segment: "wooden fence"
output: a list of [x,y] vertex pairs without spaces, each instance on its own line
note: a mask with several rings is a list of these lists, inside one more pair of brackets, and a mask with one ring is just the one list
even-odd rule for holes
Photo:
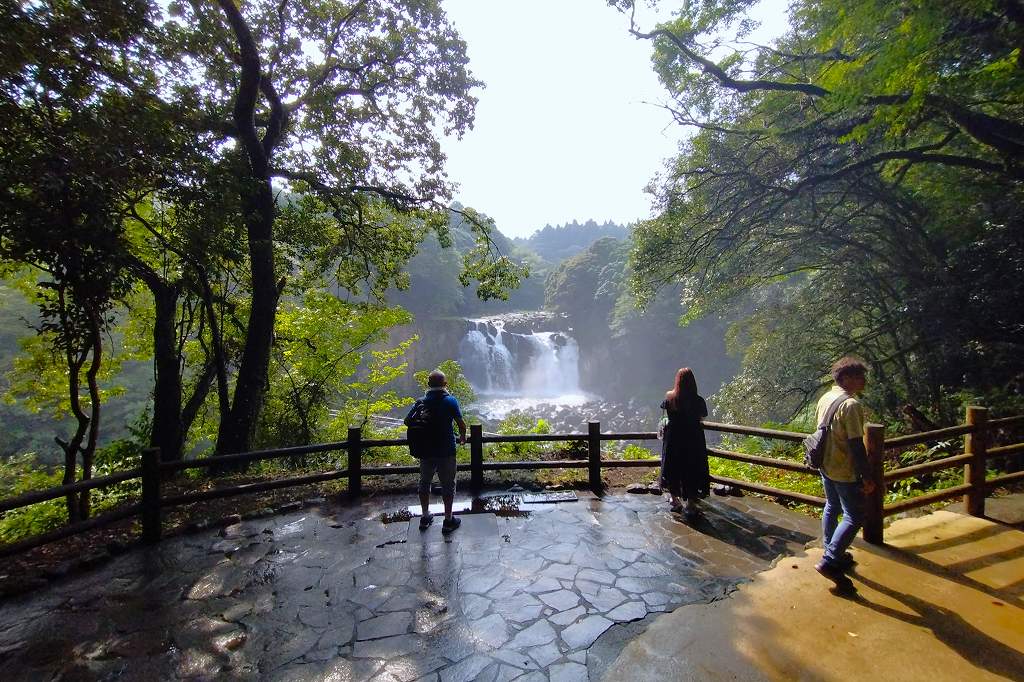
[[[145,449],[141,468],[0,500],[0,513],[90,489],[96,489],[135,479],[142,479],[141,501],[0,548],[0,556],[10,555],[106,524],[136,516],[141,518],[143,541],[154,542],[161,537],[163,509],[218,498],[347,478],[349,497],[359,497],[364,476],[418,473],[418,466],[363,467],[363,453],[367,448],[408,445],[405,439],[363,440],[359,428],[351,428],[344,442],[261,451],[211,458],[160,463],[158,449]],[[986,447],[994,430],[1024,424],[1024,415],[990,420],[986,408],[968,407],[965,425],[886,439],[884,426],[869,423],[864,438],[876,491],[867,500],[864,531],[865,541],[882,544],[884,517],[962,495],[968,514],[984,516],[985,497],[997,486],[1024,480],[1024,471],[986,478],[986,463],[989,458],[1015,456],[1024,452],[1024,442],[998,447]],[[601,469],[607,468],[660,466],[659,458],[628,460],[601,458],[601,441],[655,441],[655,432],[601,433],[600,422],[589,422],[587,434],[571,434],[484,436],[481,425],[470,425],[470,463],[458,465],[459,471],[470,471],[470,489],[478,494],[484,486],[484,471],[587,468],[590,488],[599,495],[602,491]],[[161,483],[166,478],[186,469],[210,468],[342,450],[347,451],[347,467],[312,474],[173,495],[162,495]],[[505,462],[484,460],[484,444],[519,442],[586,442],[587,459]],[[964,483],[885,506],[885,484],[963,465]],[[907,467],[885,470],[886,453],[966,435],[963,453]],[[712,476],[712,481],[756,493],[819,507],[825,506],[824,498],[736,479]],[[708,448],[713,457],[817,476],[819,472],[793,460],[757,456],[716,448]],[[704,430],[798,443],[808,434],[794,432],[704,421]]]

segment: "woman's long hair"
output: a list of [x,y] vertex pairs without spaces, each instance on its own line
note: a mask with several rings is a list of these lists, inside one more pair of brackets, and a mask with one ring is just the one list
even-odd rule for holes
[[666,401],[673,410],[679,410],[685,405],[690,404],[695,401],[698,396],[696,380],[692,370],[687,367],[677,370],[673,389],[666,393]]

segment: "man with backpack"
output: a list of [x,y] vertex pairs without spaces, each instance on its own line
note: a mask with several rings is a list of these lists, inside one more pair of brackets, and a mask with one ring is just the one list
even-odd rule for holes
[[[863,440],[866,412],[856,396],[865,389],[867,368],[859,359],[844,356],[832,366],[831,373],[836,384],[817,403],[816,415],[819,425],[827,420],[824,452],[820,471],[825,492],[826,502],[822,518],[824,553],[823,559],[816,566],[817,571],[835,583],[840,590],[849,592],[855,588],[845,573],[855,564],[852,556],[847,550],[863,523],[864,497],[874,492],[874,482],[870,479],[867,455]],[[842,523],[837,519],[842,510]]]
[[420,530],[425,530],[433,523],[433,516],[429,511],[430,491],[435,472],[440,483],[445,516],[442,526],[442,534],[449,534],[461,525],[461,519],[454,517],[452,509],[454,499],[456,472],[456,439],[452,425],[456,422],[460,432],[458,444],[466,443],[466,425],[457,399],[446,390],[446,376],[441,371],[433,371],[428,377],[426,394],[417,400],[405,419],[411,454],[419,459],[420,477],[418,489],[422,512],[419,524]]

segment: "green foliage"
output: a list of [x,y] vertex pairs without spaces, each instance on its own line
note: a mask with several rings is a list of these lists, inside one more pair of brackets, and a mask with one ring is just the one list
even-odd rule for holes
[[595,241],[605,238],[611,238],[622,241],[629,237],[629,231],[626,227],[610,222],[599,224],[591,219],[582,224],[577,221],[563,225],[548,225],[532,234],[529,238],[517,238],[513,242],[537,254],[549,263],[556,264],[580,253],[590,247]]
[[[9,543],[56,528],[67,521],[67,509],[64,500],[60,498],[5,512],[0,516],[0,542]],[[0,460],[0,497],[7,498],[38,490],[59,486],[62,480],[62,472],[40,467],[33,452]]]
[[708,395],[735,372],[735,362],[728,357],[723,339],[726,322],[716,316],[699,317],[681,327],[680,318],[685,311],[675,291],[666,286],[640,303],[628,288],[631,271],[627,261],[630,244],[606,237],[594,242],[590,247],[559,265],[548,278],[545,303],[549,309],[565,316],[583,355],[593,358],[615,358],[605,362],[598,390],[612,390],[625,395],[641,395],[655,407],[660,401],[662,392],[670,387],[675,370],[684,365],[695,368],[701,389]]
[[[630,289],[645,303],[668,283],[678,285],[688,315],[745,310],[731,340],[743,356],[743,370],[717,401],[740,419],[790,418],[817,395],[829,364],[840,355],[856,352],[871,364],[867,402],[889,419],[908,401],[943,422],[953,419],[950,396],[964,390],[993,397],[1022,382],[1019,300],[1022,294],[1021,169],[1024,165],[1024,76],[1019,58],[1020,15],[991,0],[958,3],[844,2],[837,0],[801,0],[790,5],[791,30],[768,48],[752,48],[740,39],[749,28],[743,20],[751,1],[687,2],[672,20],[639,35],[652,39],[655,68],[673,100],[677,121],[696,130],[656,186],[659,215],[634,226]],[[632,2],[614,2],[622,10]]]
[[310,290],[300,302],[284,301],[277,315],[274,362],[264,415],[260,422],[258,442],[262,447],[277,447],[346,439],[348,426],[366,427],[369,415],[384,413],[409,402],[386,387],[406,371],[404,355],[415,339],[411,339],[393,348],[380,348],[392,327],[410,322],[410,315],[403,309],[348,303],[324,291]]
[[[463,407],[473,403],[477,398],[469,382],[465,377],[461,366],[457,361],[449,359],[440,363],[436,369],[442,372],[446,376],[448,390],[459,402]],[[415,379],[421,388],[426,391],[429,374],[435,370],[421,370],[414,373]]]
[[623,450],[620,458],[626,460],[642,460],[657,457],[657,455],[647,448],[632,444],[627,444]]
[[[70,411],[68,390],[67,367],[61,358],[54,353],[55,335],[51,332],[43,332],[37,335],[20,339],[22,354],[14,358],[12,371],[7,375],[8,387],[3,399],[9,404],[17,404],[34,413],[47,412],[52,419],[58,420]],[[103,363],[98,377],[101,382],[108,382],[121,371],[121,362],[116,357]],[[107,398],[124,394],[124,387],[115,385],[101,390],[99,394],[104,403]],[[81,387],[79,397],[84,410],[89,411],[90,399],[86,387]]]
[[[149,422],[151,417],[144,411],[131,427],[129,437],[117,440],[106,446],[97,450],[95,461],[94,476],[101,477],[141,466],[143,448],[148,446]],[[96,512],[106,511],[122,504],[139,501],[141,497],[141,479],[133,479],[95,490],[93,494],[93,507]]]
[[[553,443],[545,442],[509,442],[494,444],[488,456],[497,461],[531,461],[543,459],[547,455],[551,453]],[[551,426],[544,420],[535,418],[521,410],[513,410],[498,424],[497,431],[499,435],[546,434],[551,433]]]
[[[820,497],[825,495],[819,476],[790,471],[719,458],[712,455],[709,459],[709,467],[712,475],[716,475],[759,483],[768,486]],[[786,443],[777,440],[755,437],[725,436],[721,448],[747,454],[799,463],[803,464],[803,455],[798,444]]]

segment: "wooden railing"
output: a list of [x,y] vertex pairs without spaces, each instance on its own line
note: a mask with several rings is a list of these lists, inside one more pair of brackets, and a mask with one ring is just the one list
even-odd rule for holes
[[[363,467],[363,452],[368,448],[408,445],[405,439],[364,440],[359,428],[350,428],[347,441],[236,454],[211,458],[160,463],[158,449],[145,449],[141,468],[0,500],[1,513],[87,490],[98,489],[135,479],[142,479],[141,501],[0,548],[0,556],[10,555],[106,524],[136,516],[141,517],[143,541],[153,542],[161,538],[163,509],[201,501],[346,478],[350,497],[360,496],[363,476],[417,474],[419,465],[376,467]],[[969,407],[964,425],[885,440],[884,426],[869,423],[864,438],[876,491],[867,499],[864,538],[871,543],[883,543],[883,517],[962,495],[968,514],[983,516],[985,497],[994,487],[1024,480],[1024,471],[985,479],[986,460],[992,457],[1018,455],[1024,452],[1024,443],[986,448],[991,430],[1024,423],[1024,415],[989,421],[986,408]],[[470,463],[458,465],[458,471],[470,471],[470,487],[476,494],[483,488],[485,471],[587,468],[589,487],[599,495],[602,491],[602,468],[659,467],[660,458],[628,459],[601,459],[601,441],[655,441],[655,432],[601,433],[600,422],[588,422],[588,433],[535,435],[484,435],[480,425],[470,425]],[[214,468],[342,450],[347,452],[347,468],[174,495],[162,495],[162,480],[186,469]],[[537,461],[484,461],[484,444],[518,442],[586,442],[587,458]],[[956,467],[964,465],[964,483],[884,506],[885,483]],[[906,467],[884,471],[886,452],[965,435],[964,453]],[[715,476],[711,480],[751,492],[818,507],[824,507],[824,498],[737,479]],[[712,457],[816,476],[819,472],[796,461],[751,455],[718,448],[708,448]],[[807,435],[803,433],[705,421],[704,430],[798,443]]]

